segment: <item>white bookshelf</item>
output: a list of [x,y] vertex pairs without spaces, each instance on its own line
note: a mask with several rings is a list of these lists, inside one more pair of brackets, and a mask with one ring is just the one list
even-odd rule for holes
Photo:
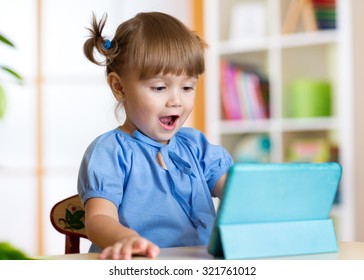
[[[364,196],[359,185],[363,179],[355,171],[355,155],[361,147],[354,141],[358,138],[354,124],[354,120],[360,112],[354,112],[354,105],[358,95],[353,91],[356,81],[351,78],[354,59],[352,49],[353,36],[351,27],[354,21],[352,12],[354,8],[352,1],[342,0],[337,0],[337,23],[338,27],[334,30],[322,30],[307,32],[299,28],[295,33],[281,35],[281,28],[289,2],[288,0],[206,0],[205,4],[205,36],[208,46],[206,57],[206,77],[205,81],[206,99],[206,132],[212,142],[223,145],[231,152],[236,141],[244,135],[257,134],[264,134],[269,136],[271,143],[270,161],[275,162],[286,162],[286,147],[292,137],[303,135],[318,134],[337,145],[339,161],[343,167],[343,174],[340,190],[340,202],[333,209],[332,214],[335,218],[338,238],[342,240],[364,240],[363,221],[358,223],[358,217],[364,217],[359,212],[358,195]],[[221,58],[232,62],[258,65],[260,69],[269,79],[270,99],[270,118],[261,120],[223,120],[221,110],[219,75]],[[310,118],[291,118],[287,112],[287,85],[300,76],[329,80],[332,86],[332,115],[328,117]],[[230,12],[235,3],[259,2],[265,5],[267,19],[266,35],[242,40],[229,40],[228,32],[230,21]],[[358,15],[356,20],[363,21]]]

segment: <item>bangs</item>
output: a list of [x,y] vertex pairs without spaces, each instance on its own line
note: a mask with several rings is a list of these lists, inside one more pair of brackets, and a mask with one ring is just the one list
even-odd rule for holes
[[167,18],[162,18],[150,17],[143,20],[143,24],[137,33],[136,31],[127,48],[125,66],[132,71],[138,71],[140,74],[140,79],[146,79],[159,74],[172,74],[179,75],[184,74],[190,76],[198,76],[204,72],[204,44],[198,36],[189,30],[180,22],[172,21]]

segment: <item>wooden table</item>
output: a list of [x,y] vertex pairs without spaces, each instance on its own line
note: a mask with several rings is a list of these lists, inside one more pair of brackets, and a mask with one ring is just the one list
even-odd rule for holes
[[[338,244],[339,249],[337,253],[320,254],[304,255],[285,257],[275,258],[270,259],[278,259],[285,260],[289,259],[296,260],[364,260],[364,242],[349,242],[339,241]],[[197,246],[195,247],[183,247],[167,248],[163,248],[157,258],[159,260],[200,260],[215,259],[213,256],[209,255],[205,246]],[[95,253],[76,254],[60,255],[44,257],[44,259],[63,260],[94,260],[98,259],[99,254]],[[135,257],[135,259],[147,259],[140,257]]]

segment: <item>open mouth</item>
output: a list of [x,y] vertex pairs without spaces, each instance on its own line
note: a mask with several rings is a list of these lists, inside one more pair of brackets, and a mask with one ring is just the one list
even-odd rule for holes
[[175,127],[177,119],[180,118],[176,115],[171,115],[173,116],[168,116],[160,117],[159,120],[163,127],[169,129],[173,129]]

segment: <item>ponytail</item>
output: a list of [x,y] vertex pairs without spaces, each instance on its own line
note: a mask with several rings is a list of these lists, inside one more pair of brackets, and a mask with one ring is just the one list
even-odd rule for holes
[[[107,18],[107,14],[104,14],[101,19],[97,22],[94,12],[92,18],[92,23],[91,28],[86,29],[90,32],[89,38],[85,42],[83,47],[83,51],[87,59],[96,64],[102,66],[106,66],[110,65],[118,54],[118,47],[116,43],[105,38],[102,34]],[[95,50],[100,54],[105,57],[105,61],[98,61],[95,57]]]

